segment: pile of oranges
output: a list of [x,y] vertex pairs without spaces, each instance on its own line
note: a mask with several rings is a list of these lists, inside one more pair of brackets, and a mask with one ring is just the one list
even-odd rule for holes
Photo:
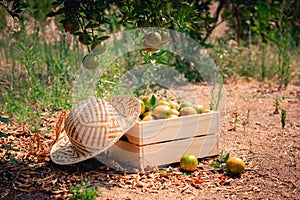
[[200,114],[207,112],[208,112],[202,105],[190,103],[191,102],[184,102],[180,103],[172,100],[160,100],[156,102],[151,104],[151,97],[149,96],[144,96],[139,98],[141,109],[140,116],[140,120],[145,121],[160,119],[175,118],[183,116],[193,115]]

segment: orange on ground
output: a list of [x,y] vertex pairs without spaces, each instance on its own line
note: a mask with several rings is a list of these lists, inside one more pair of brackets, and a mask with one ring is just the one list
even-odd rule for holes
[[180,166],[183,170],[188,171],[195,171],[197,168],[198,164],[198,160],[196,156],[192,154],[186,154],[181,158],[180,162]]
[[235,157],[231,157],[231,159],[230,157],[226,163],[226,168],[228,172],[235,174],[241,174],[245,168],[245,163],[242,159]]

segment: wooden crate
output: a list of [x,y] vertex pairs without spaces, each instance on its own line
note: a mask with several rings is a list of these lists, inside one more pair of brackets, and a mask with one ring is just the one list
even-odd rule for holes
[[177,162],[179,162],[181,157],[185,154],[193,154],[200,158],[217,155],[219,152],[219,144],[218,146],[220,127],[219,112],[209,112],[209,113],[187,116],[176,118],[156,120],[145,122],[137,122],[125,135],[128,139],[128,141],[120,140],[108,149],[109,156],[120,163],[123,163],[122,166],[131,166],[140,170],[147,170]]

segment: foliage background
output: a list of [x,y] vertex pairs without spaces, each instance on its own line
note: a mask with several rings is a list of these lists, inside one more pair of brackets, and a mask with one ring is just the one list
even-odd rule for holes
[[[219,67],[225,82],[234,81],[241,77],[254,78],[282,89],[291,84],[300,84],[299,62],[300,22],[300,1],[252,0],[247,1],[229,0],[213,1],[209,0],[195,1],[189,0],[185,1],[181,0],[169,1],[165,0],[153,1],[119,1],[107,0],[103,1],[89,0],[27,1],[21,0],[12,1],[8,0],[0,0],[0,6],[0,93],[1,97],[0,112],[14,117],[21,122],[31,122],[33,131],[37,132],[41,129],[40,115],[45,111],[52,112],[63,109],[70,109],[71,105],[72,86],[84,55],[90,51],[93,44],[104,42],[109,34],[117,31],[142,27],[159,27],[173,29],[187,34],[208,50]],[[195,70],[183,59],[165,51],[158,51],[154,53],[147,53],[143,56],[144,62],[150,62],[152,58],[173,67],[191,81],[202,82],[201,75]],[[124,56],[110,66],[108,72],[103,75],[99,81],[99,90],[108,91],[113,89],[117,80],[124,70],[130,68],[131,64],[137,62],[136,58],[141,58],[141,50]],[[221,26],[225,27],[224,33],[218,38],[212,38],[212,33]],[[72,25],[70,30],[66,29],[66,22]],[[213,5],[215,12],[210,12]]]

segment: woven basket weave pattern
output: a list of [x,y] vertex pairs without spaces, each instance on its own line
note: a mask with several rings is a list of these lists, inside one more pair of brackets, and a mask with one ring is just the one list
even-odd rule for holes
[[51,158],[55,163],[64,165],[77,163],[79,162],[95,156],[104,151],[111,146],[134,125],[138,118],[140,111],[140,105],[137,99],[128,95],[120,95],[122,96],[117,96],[107,101],[99,98],[93,97],[87,99],[80,102],[76,105],[73,108],[67,116],[64,127],[64,131],[53,146],[50,153]]
[[91,98],[86,101],[74,107],[67,117],[65,122],[66,126],[65,130],[71,141],[74,146],[78,147],[87,151],[92,152],[107,145],[113,139],[117,137],[123,131],[122,127],[118,126],[114,117],[118,116],[119,114],[108,102],[101,99]]

